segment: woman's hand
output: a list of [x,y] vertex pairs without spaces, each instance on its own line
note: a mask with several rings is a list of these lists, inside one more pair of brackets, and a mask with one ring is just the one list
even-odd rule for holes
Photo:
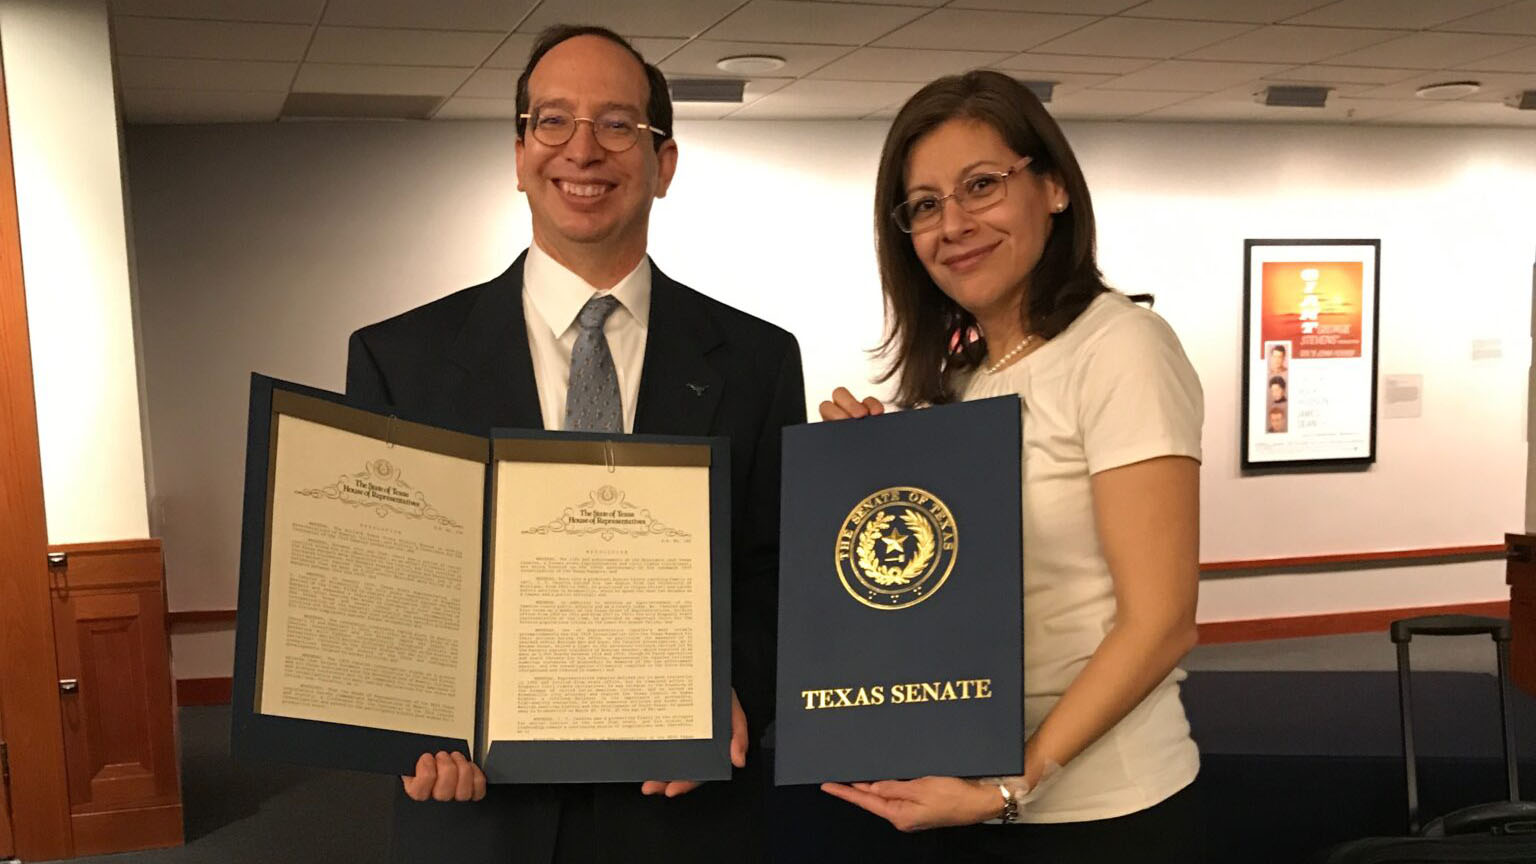
[[409,777],[401,776],[405,794],[416,801],[479,801],[485,797],[488,782],[482,770],[462,754],[456,751],[451,753],[440,751],[435,754],[423,754],[418,761],[415,774]]
[[856,399],[847,388],[839,387],[834,390],[830,400],[822,402],[818,408],[823,421],[850,419],[879,415],[885,411],[883,404],[874,397],[866,397],[862,400]]
[[1002,793],[996,785],[974,780],[951,777],[930,776],[908,781],[886,781],[852,784],[824,783],[821,787],[823,791],[856,805],[887,820],[900,831],[910,832],[939,827],[970,825],[1000,816],[1005,808]]

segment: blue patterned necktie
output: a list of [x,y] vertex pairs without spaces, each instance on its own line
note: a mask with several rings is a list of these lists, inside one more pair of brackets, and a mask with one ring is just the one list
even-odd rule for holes
[[607,294],[592,297],[583,307],[578,316],[579,332],[572,352],[566,403],[564,430],[623,433],[622,405],[615,366],[603,329],[604,322],[620,304],[616,298]]

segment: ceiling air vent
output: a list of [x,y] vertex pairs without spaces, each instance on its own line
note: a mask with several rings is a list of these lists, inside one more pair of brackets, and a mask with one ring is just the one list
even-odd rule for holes
[[1505,104],[1520,110],[1536,110],[1536,90],[1527,90],[1514,95],[1505,100]]
[[676,102],[740,103],[744,101],[745,79],[707,78],[705,79],[680,79],[672,81],[669,86],[672,98]]
[[1019,79],[1021,84],[1031,90],[1034,94],[1042,103],[1049,104],[1052,100],[1054,89],[1057,82],[1051,81],[1040,81]]
[[1332,88],[1325,86],[1301,85],[1271,85],[1255,94],[1257,102],[1269,106],[1319,108],[1325,107],[1329,93]]

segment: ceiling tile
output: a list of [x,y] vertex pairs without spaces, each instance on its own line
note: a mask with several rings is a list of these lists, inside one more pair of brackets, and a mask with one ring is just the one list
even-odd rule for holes
[[1509,0],[1342,0],[1285,20],[1286,23],[1354,27],[1381,27],[1407,29],[1422,29],[1477,13],[1509,2]]
[[1015,69],[1094,73],[1125,74],[1145,67],[1156,61],[1146,58],[1127,58],[1048,54],[1025,52],[995,64],[995,68],[1010,70]]
[[717,120],[724,119],[743,107],[743,103],[721,103],[717,102],[703,103],[674,103],[674,119],[683,121],[692,120]]
[[1266,76],[1255,82],[1249,82],[1246,88],[1249,93],[1271,85],[1286,85],[1303,84],[1325,86],[1329,89],[1329,103],[1341,97],[1353,98],[1360,93],[1374,88],[1379,85],[1354,83],[1299,81],[1288,78],[1284,72],[1276,75]]
[[1523,34],[1536,35],[1536,0],[1525,0],[1500,8],[1463,18],[1442,25],[1437,29],[1472,32]]
[[762,54],[778,56],[786,60],[786,67],[760,76],[792,78],[802,77],[849,52],[848,46],[826,46],[784,43],[756,43],[719,41],[700,39],[691,41],[661,64],[661,68],[668,76],[724,76],[729,74],[718,69],[716,62],[725,57],[749,54]]
[[1431,125],[1506,126],[1536,128],[1536,111],[1518,110],[1496,103],[1481,103],[1461,101],[1421,107],[1415,110],[1395,114],[1385,118],[1381,122],[1387,125]]
[[844,4],[792,2],[788,0],[754,0],[708,31],[708,38],[718,40],[780,42],[799,42],[821,44],[861,45],[888,33],[926,13],[925,9],[893,6],[860,6]]
[[814,2],[823,2],[841,4],[847,4],[854,3],[862,5],[889,5],[923,7],[937,7],[945,5],[946,0],[814,0]]
[[286,95],[280,92],[222,92],[179,90],[152,90],[126,89],[121,93],[125,122],[136,124],[252,122],[272,122],[277,119]]
[[1330,98],[1330,103],[1345,111],[1347,119],[1356,122],[1368,122],[1414,110],[1422,105],[1422,100],[1365,100],[1348,97],[1341,97],[1337,99]]
[[[522,72],[536,39],[536,33],[511,33],[482,65],[489,68],[513,69]],[[639,37],[630,36],[625,39],[650,63],[657,63],[688,43],[688,39]]]
[[1460,101],[1475,102],[1500,102],[1529,90],[1536,90],[1536,73],[1485,73],[1475,76],[1482,86],[1477,93],[1468,96]]
[[1452,67],[1509,51],[1527,44],[1520,37],[1436,32],[1419,32],[1365,48],[1329,58],[1329,64],[1417,69],[1438,69]]
[[516,80],[520,75],[520,70],[512,70],[483,68],[474,72],[454,93],[455,98],[463,97],[494,100],[505,99],[516,99]]
[[943,9],[933,12],[872,43],[879,46],[963,50],[1020,51],[1071,32],[1098,20],[1091,16]]
[[1083,15],[1108,15],[1117,13],[1137,5],[1142,0],[954,0],[948,4],[948,8],[998,10],[1025,12],[1046,12],[1073,13]]
[[306,63],[301,66],[293,87],[294,92],[412,95],[447,95],[454,92],[468,77],[472,70],[440,67],[357,65]]
[[906,100],[922,85],[914,83],[900,83],[799,80],[788,84],[776,92],[766,95],[731,115],[734,118],[781,116],[813,116],[795,112],[809,111],[830,112],[842,116],[857,117]]
[[[726,116],[731,120],[766,121],[820,120],[825,121],[848,121],[861,120],[876,113],[876,111],[857,107],[841,108],[798,105],[791,102],[761,100],[753,105],[746,106]],[[882,106],[883,110],[893,106]]]
[[1183,55],[1183,59],[1305,63],[1314,62],[1402,36],[1403,31],[1275,25],[1261,28]]
[[129,17],[121,17],[114,20],[113,35],[117,55],[210,58],[208,59],[297,61],[302,59],[312,31],[309,25],[277,24]]
[[393,29],[320,26],[317,30],[306,57],[308,61],[334,63],[473,67],[480,65],[500,44],[505,34],[492,32]]
[[1192,94],[1184,92],[1120,91],[1109,91],[1093,89],[1064,95],[1060,98],[1054,98],[1047,107],[1053,116],[1064,119],[1119,119],[1132,117],[1192,98]]
[[499,98],[474,98],[457,95],[443,103],[433,116],[432,120],[515,120],[517,115],[516,100]]
[[[1435,84],[1469,80],[1478,82],[1482,86],[1478,92],[1453,101],[1501,101],[1508,96],[1529,89],[1536,88],[1536,73],[1480,73],[1472,74],[1438,71],[1416,75],[1393,84],[1366,89],[1354,95],[1359,99],[1415,99],[1415,93],[1419,88]],[[1437,104],[1444,100],[1427,100],[1420,98],[1422,104]]]
[[1245,24],[1122,18],[1107,18],[1060,38],[1036,47],[1039,52],[1127,57],[1171,58],[1238,35],[1254,28]]
[[668,57],[690,41],[684,38],[668,38],[627,36],[627,41],[645,58],[648,63],[656,64]]
[[512,33],[482,65],[493,68],[515,69],[521,71],[524,67],[536,37],[534,34]]
[[1271,80],[1331,84],[1361,84],[1378,85],[1394,83],[1410,77],[1414,74],[1411,70],[1384,68],[1329,66],[1321,63],[1293,68],[1277,75],[1268,76]]
[[1306,123],[1348,123],[1401,112],[1415,106],[1382,101],[1360,103],[1332,97],[1323,108],[1303,108],[1262,105],[1247,88],[1237,88],[1195,98],[1145,114],[1140,119],[1148,120]]
[[812,74],[811,78],[853,81],[895,81],[924,83],[945,75],[956,74],[972,69],[991,66],[1012,55],[996,52],[932,51],[928,50],[887,48],[861,48],[826,66]]
[[175,18],[205,19],[259,22],[312,24],[317,21],[325,4],[324,0],[110,0],[109,9],[114,16],[127,15]]
[[1536,71],[1536,43],[1527,47],[1464,64],[1456,68],[1467,70],[1475,70],[1521,72]]
[[1131,17],[1255,23],[1272,23],[1325,4],[1331,0],[1150,0],[1123,13]]
[[1067,93],[1102,85],[1116,79],[1118,75],[1095,73],[1068,73],[1044,70],[1030,70],[998,69],[1019,80],[1029,82],[1049,82],[1054,84],[1055,93]]
[[129,89],[183,89],[287,93],[298,67],[298,62],[237,61],[179,58],[125,56],[118,59],[120,86]]
[[1163,62],[1118,78],[1101,88],[1111,90],[1147,90],[1213,92],[1285,70],[1286,66],[1281,64],[1236,63],[1174,60]]
[[433,0],[427,3],[416,0],[328,0],[322,23],[334,25],[509,32],[515,27],[533,5],[536,0]]
[[694,37],[723,18],[739,5],[739,0],[652,0],[648,2],[615,2],[611,0],[544,0],[518,28],[519,32],[536,33],[553,24],[575,21],[603,26],[629,36]]

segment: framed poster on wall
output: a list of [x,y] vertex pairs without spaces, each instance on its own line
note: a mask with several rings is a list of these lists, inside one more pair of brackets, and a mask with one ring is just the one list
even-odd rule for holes
[[1341,467],[1364,467],[1375,461],[1380,240],[1305,240],[1251,239],[1245,241],[1241,459],[1243,469]]

